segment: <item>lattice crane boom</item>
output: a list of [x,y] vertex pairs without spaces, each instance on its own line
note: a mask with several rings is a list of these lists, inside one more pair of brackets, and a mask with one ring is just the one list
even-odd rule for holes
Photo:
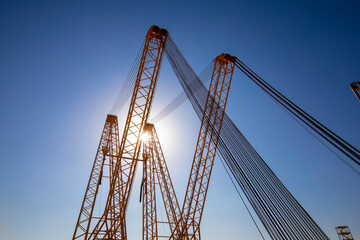
[[[83,221],[80,216],[77,228],[87,231],[87,239],[127,239],[125,221],[125,214],[140,151],[140,137],[142,133],[149,114],[158,75],[162,58],[167,37],[167,31],[152,25],[147,34],[142,54],[127,118],[125,123],[124,132],[117,153],[113,155],[116,157],[116,163],[112,170],[109,191],[104,212],[98,220],[94,228],[90,234],[89,230],[83,227]],[[77,231],[75,230],[75,236]]]
[[[93,166],[90,175],[89,181],[87,186],[77,222],[74,233],[73,239],[88,239],[89,232],[91,231],[91,223],[94,217],[96,218],[93,214],[96,200],[97,198],[99,187],[101,184],[103,177],[111,177],[111,173],[113,172],[114,164],[116,162],[119,149],[119,135],[118,122],[117,117],[112,115],[108,115],[106,119],[105,123],[99,144]],[[108,176],[104,176],[104,166],[109,165]]]
[[354,240],[353,236],[348,226],[339,226],[335,227],[335,229],[339,238],[339,240]]
[[[225,113],[229,90],[235,65],[260,86],[273,94],[273,98],[283,100],[285,105],[304,113],[297,106],[275,90],[239,60],[227,54],[223,54],[215,58],[210,87],[208,91],[200,81],[165,30],[152,25],[147,34],[136,78],[135,85],[121,141],[120,142],[117,116],[108,115],[106,120],[73,236],[73,240],[127,240],[125,215],[138,161],[143,160],[143,179],[142,183],[143,205],[143,240],[157,240],[161,237],[180,240],[201,239],[200,226],[218,143],[219,149],[232,173],[248,198],[258,215],[265,227],[271,237],[279,236],[291,239],[296,238],[301,239],[311,236],[317,239],[329,239],[326,235],[280,182],[247,141]],[[170,62],[197,114],[202,120],[182,210],[177,200],[165,159],[155,127],[147,122],[166,42],[168,42],[166,50]],[[159,236],[157,226],[158,222],[156,200],[156,186],[159,186],[168,220],[160,223],[168,223],[171,236]],[[94,209],[100,206],[95,202],[101,185],[107,187],[108,193],[103,211],[96,215]],[[249,158],[256,168],[247,168],[247,162],[242,161],[243,156],[235,148],[244,146],[252,154]],[[358,157],[358,150],[343,141],[339,141],[342,147],[353,155],[346,155],[356,161],[352,156]],[[336,228],[340,238],[353,239],[343,225]],[[331,139],[336,139],[336,135],[315,120],[313,124],[328,130]],[[359,82],[349,84],[358,98]],[[149,141],[145,142],[141,137],[145,131],[149,133]],[[232,131],[236,133],[235,138],[227,138]],[[197,93],[197,85],[201,87],[201,93]],[[264,179],[260,186],[257,178]],[[225,131],[221,131],[223,121]],[[232,167],[239,163],[240,167]],[[256,171],[259,165],[261,171]],[[265,182],[267,188],[262,187]],[[261,210],[256,210],[259,205]],[[103,180],[110,185],[104,184]]]
[[[156,200],[155,179],[154,162],[155,160],[153,156],[153,150],[154,146],[150,136],[147,140],[143,141],[144,150],[143,151],[143,179],[142,183],[143,201],[143,240],[153,240],[158,239],[157,222],[157,211]],[[146,132],[146,126],[145,129]]]
[[210,179],[215,156],[223,119],[229,91],[235,64],[235,58],[227,54],[223,54],[215,58],[214,63],[214,67],[210,86],[206,102],[198,139],[190,175],[182,210],[182,220],[177,223],[177,228],[180,228],[180,235],[176,236],[176,231],[173,232],[171,239],[200,239],[200,224]]
[[181,210],[177,199],[168,168],[165,159],[161,146],[160,141],[155,128],[153,124],[148,123],[146,126],[146,130],[149,135],[149,143],[151,143],[151,148],[152,168],[156,175],[157,182],[160,189],[168,221],[170,232],[172,232],[175,228],[177,223],[181,218]]

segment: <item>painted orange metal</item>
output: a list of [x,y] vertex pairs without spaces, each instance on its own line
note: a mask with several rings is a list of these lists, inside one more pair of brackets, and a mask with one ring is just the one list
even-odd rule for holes
[[[73,240],[104,239],[127,240],[125,214],[135,172],[139,158],[141,146],[143,146],[143,240],[158,239],[156,207],[155,185],[159,185],[167,215],[172,239],[200,239],[200,224],[218,141],[234,68],[235,58],[227,54],[223,54],[214,59],[214,68],[199,135],[182,212],[178,203],[155,127],[151,123],[146,125],[167,37],[167,31],[153,25],[148,31],[126,122],[121,142],[119,142],[118,124],[116,116],[108,115],[99,145],[73,237]],[[109,181],[109,190],[104,211],[100,216],[94,216],[94,208],[99,188],[103,177],[107,177]],[[150,138],[148,142],[141,142],[141,136],[145,131],[149,132]],[[107,176],[103,176],[105,166],[109,167]]]
[[223,54],[215,58],[212,78],[205,107],[195,153],[192,166],[182,210],[182,218],[177,224],[176,230],[174,230],[170,239],[200,239],[200,225],[205,202],[218,142],[224,115],[230,87],[235,64],[235,58],[227,54]]
[[127,239],[126,229],[125,214],[129,197],[138,160],[140,151],[140,136],[142,135],[148,116],[153,97],[155,87],[167,37],[167,31],[156,26],[152,26],[149,30],[147,34],[143,51],[128,114],[125,124],[123,136],[120,144],[120,148],[113,175],[110,182],[110,187],[104,212],[96,224],[88,239]]
[[[144,150],[143,151],[143,179],[142,183],[143,201],[143,235],[142,240],[153,240],[157,239],[158,234],[157,227],[157,220],[155,186],[155,180],[154,163],[154,159],[152,154],[153,150],[153,142],[150,135],[149,140],[143,141]],[[147,131],[147,124],[144,130]]]
[[[159,186],[167,216],[169,229],[170,233],[175,229],[177,223],[181,218],[181,211],[175,192],[167,165],[165,159],[156,130],[153,124],[146,124],[146,131],[150,134],[149,143],[151,147],[150,154],[151,159],[152,157],[152,166],[151,170],[156,174],[158,186]],[[147,219],[143,219],[143,221],[150,221]],[[150,218],[149,216],[145,216],[146,218]],[[150,239],[149,237],[144,239]]]
[[348,226],[338,226],[336,227],[335,228],[335,229],[339,238],[339,240],[354,240],[354,239],[350,230]]
[[[99,218],[101,216],[95,216],[94,212],[94,208],[96,201],[99,189],[103,178],[107,177],[111,178],[111,175],[114,169],[114,164],[117,160],[117,156],[119,151],[119,139],[118,120],[116,116],[108,115],[106,119],[105,123],[98,148],[93,166],[90,174],[90,178],[87,186],[77,222],[74,233],[73,239],[82,239],[87,240],[89,234],[92,220]],[[107,176],[103,173],[105,172],[104,166],[108,166],[109,168]]]

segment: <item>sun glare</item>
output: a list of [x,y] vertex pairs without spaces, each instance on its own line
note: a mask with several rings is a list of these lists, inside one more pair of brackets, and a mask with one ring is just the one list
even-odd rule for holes
[[143,142],[147,142],[149,139],[149,134],[146,132],[145,132],[141,135],[141,139]]

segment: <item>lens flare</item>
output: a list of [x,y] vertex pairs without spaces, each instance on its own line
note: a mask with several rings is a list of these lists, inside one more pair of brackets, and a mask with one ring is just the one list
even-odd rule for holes
[[146,142],[149,140],[149,134],[146,132],[144,132],[141,136],[141,141]]

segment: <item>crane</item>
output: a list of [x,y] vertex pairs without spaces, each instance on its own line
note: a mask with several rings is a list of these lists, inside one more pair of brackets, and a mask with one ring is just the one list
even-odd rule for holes
[[150,135],[149,139],[145,144],[144,150],[143,191],[144,198],[143,205],[143,240],[148,239],[156,239],[157,233],[155,186],[154,172],[156,172],[168,218],[170,229],[172,233],[172,237],[178,239],[200,239],[200,223],[210,178],[220,132],[235,64],[235,58],[227,54],[222,54],[215,58],[212,78],[203,117],[192,167],[183,208],[181,213],[176,196],[161,148],[160,143],[154,125],[148,123],[145,129]]
[[[137,75],[134,89],[127,118],[125,124],[123,135],[117,152],[113,152],[110,158],[115,158],[114,165],[111,170],[109,191],[104,211],[100,218],[93,218],[92,211],[96,198],[98,186],[93,187],[93,184],[101,182],[98,168],[100,155],[95,158],[96,168],[92,169],[89,182],[74,233],[73,239],[127,239],[126,230],[125,214],[127,205],[140,152],[140,136],[142,135],[148,116],[153,97],[167,36],[167,31],[156,26],[151,26],[146,36],[145,42]],[[90,230],[90,223],[92,219],[97,221],[94,227]],[[105,140],[101,138],[100,143]]]
[[200,239],[200,224],[214,161],[226,106],[234,69],[236,58],[227,54],[222,54],[214,59],[214,67],[211,81],[205,106],[199,134],[185,197],[183,205],[181,219],[177,224],[176,229],[174,230],[170,239]]
[[[73,239],[90,240],[100,239],[127,240],[126,223],[126,210],[138,162],[142,162],[143,172],[141,195],[143,202],[143,240],[152,240],[161,238],[187,240],[194,239],[201,239],[200,226],[215,157],[219,153],[236,181],[243,191],[271,238],[291,239],[298,238],[329,239],[323,231],[295,199],[242,134],[225,112],[230,87],[235,65],[267,93],[277,100],[291,113],[305,122],[324,138],[328,135],[334,145],[358,165],[359,151],[329,130],[272,87],[238,59],[228,54],[221,54],[214,59],[214,65],[209,89],[205,88],[166,30],[152,25],[147,34],[138,67],[135,83],[121,141],[119,137],[118,118],[113,114],[107,115],[91,172],[76,224]],[[147,122],[161,63],[164,52],[201,122],[199,133],[183,204],[181,209],[177,198],[157,133],[154,125]],[[167,216],[167,222],[160,222],[157,217],[156,187],[159,187]],[[100,186],[108,189],[106,203],[98,216],[93,209],[100,205],[98,197]],[[159,236],[158,223],[168,224],[170,236]],[[353,83],[351,87],[358,91],[357,85]]]
[[142,190],[144,198],[143,205],[143,240],[153,239],[157,239],[158,235],[156,234],[157,230],[157,222],[156,210],[155,185],[159,186],[165,209],[168,221],[168,225],[171,233],[175,228],[177,223],[181,218],[181,211],[166,162],[161,146],[159,138],[154,125],[147,122],[145,129],[148,135],[148,140],[144,142],[144,153],[145,155],[143,164],[144,168],[143,173],[143,190]]
[[[153,147],[153,143],[148,139],[149,137],[145,126],[145,131],[143,136],[147,137],[142,137],[143,153],[143,178],[141,188],[141,193],[144,197],[143,198],[143,240],[157,239],[158,234],[157,227],[157,211],[156,207],[155,176],[155,172],[153,171],[154,159],[152,155]],[[140,198],[141,201],[141,195]]]
[[[114,169],[114,164],[117,160],[117,156],[119,151],[119,137],[118,120],[116,116],[111,115],[107,115],[104,127],[102,133],[92,169],[90,175],[89,181],[86,189],[80,212],[76,225],[73,237],[73,239],[88,239],[90,231],[91,221],[101,216],[94,216],[94,209],[99,189],[103,178],[112,178]],[[104,174],[104,166],[108,167],[107,174]]]

